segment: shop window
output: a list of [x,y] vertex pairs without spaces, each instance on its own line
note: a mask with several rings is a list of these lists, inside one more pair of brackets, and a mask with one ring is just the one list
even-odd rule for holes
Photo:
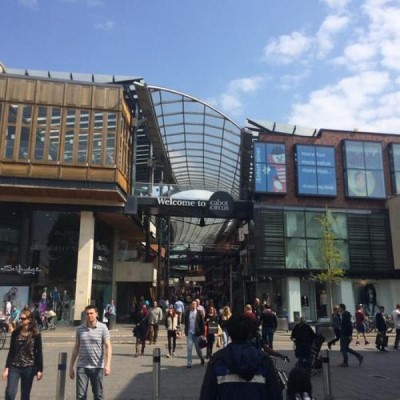
[[297,190],[299,195],[332,196],[336,196],[336,175],[335,154],[335,150],[333,147],[302,145],[297,145],[295,154],[296,158],[297,172]]
[[286,185],[286,150],[284,144],[276,143],[255,142],[254,145],[254,172],[255,192],[264,193],[276,193],[285,194],[287,190]]
[[347,197],[370,198],[386,198],[385,190],[381,143],[373,142],[349,141],[343,141],[344,163],[345,193]]

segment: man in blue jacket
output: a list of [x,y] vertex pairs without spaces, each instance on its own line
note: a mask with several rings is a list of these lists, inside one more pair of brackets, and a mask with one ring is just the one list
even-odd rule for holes
[[227,323],[227,329],[232,341],[224,348],[214,354],[211,359],[208,365],[201,389],[200,400],[240,400],[246,399],[259,400],[282,400],[282,391],[279,384],[275,367],[271,359],[266,353],[249,343],[249,335],[251,331],[251,321],[244,316],[233,316]]

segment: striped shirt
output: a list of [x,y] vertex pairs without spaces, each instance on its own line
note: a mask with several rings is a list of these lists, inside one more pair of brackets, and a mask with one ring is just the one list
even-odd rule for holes
[[110,335],[106,325],[98,321],[96,325],[92,328],[88,327],[86,323],[79,326],[76,332],[76,339],[79,344],[79,350],[78,354],[77,367],[90,368],[104,368],[104,342],[110,339]]

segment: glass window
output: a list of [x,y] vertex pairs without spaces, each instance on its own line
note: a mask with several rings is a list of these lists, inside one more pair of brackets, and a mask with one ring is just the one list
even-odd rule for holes
[[276,143],[270,143],[256,142],[254,145],[254,172],[255,190],[256,192],[279,193],[286,193],[286,153],[284,144]]
[[299,195],[336,196],[336,179],[335,156],[334,148],[330,147],[316,146],[310,146],[296,145],[297,177],[297,188]]
[[299,212],[295,212],[289,211],[285,213],[285,236],[288,237],[305,237],[304,213],[303,211]]
[[81,110],[80,113],[79,131],[78,140],[78,153],[77,162],[85,164],[89,161],[87,160],[88,150],[89,127],[89,112]]
[[47,117],[48,107],[38,107],[38,114],[36,124],[36,132],[35,143],[34,160],[44,160],[44,150],[47,128],[47,124],[48,122]]
[[307,212],[305,213],[306,221],[306,234],[307,238],[321,238],[322,236],[322,230],[320,220],[322,213],[312,212]]
[[49,153],[47,157],[49,160],[58,161],[59,159],[59,151],[61,131],[61,109],[57,107],[52,107],[51,114],[50,136],[49,149]]
[[292,269],[307,268],[306,241],[303,239],[293,238],[289,238],[285,240],[286,248],[286,268]]
[[382,156],[382,148],[381,143],[372,142],[350,141],[343,141],[345,160],[344,170],[345,182],[345,189],[347,197],[372,198],[385,198],[386,196]]
[[391,173],[392,185],[392,193],[396,195],[400,195],[400,144],[391,143],[390,145],[389,143],[389,153]]
[[64,161],[71,163],[73,162],[74,154],[73,150],[74,148],[74,144],[76,117],[76,110],[72,109],[68,109],[66,119],[66,128],[64,144]]
[[94,130],[93,134],[92,153],[92,164],[102,164],[102,145],[104,125],[103,118],[104,120],[104,112],[96,112],[94,118]]
[[[116,131],[117,115],[114,113],[108,113],[107,133],[106,138],[106,165],[114,165],[115,163]],[[124,149],[124,154],[127,153],[127,148]],[[126,132],[122,132],[123,135]]]

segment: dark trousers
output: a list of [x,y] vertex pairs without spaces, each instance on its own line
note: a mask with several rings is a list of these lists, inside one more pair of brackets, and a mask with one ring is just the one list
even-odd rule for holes
[[340,329],[334,329],[335,335],[336,336],[335,339],[331,340],[328,344],[329,345],[334,345],[339,339],[340,341]]
[[215,340],[215,335],[213,334],[208,334],[207,337],[207,351],[206,355],[208,359],[209,358],[212,356],[213,351],[213,347]]
[[[172,330],[168,330],[167,332],[168,344],[168,351],[170,355],[174,352],[175,352],[176,346],[176,331]],[[171,351],[172,348],[172,352]]]
[[360,354],[349,347],[350,343],[352,339],[351,337],[344,336],[340,336],[340,351],[342,352],[343,358],[343,362],[344,364],[348,364],[348,354],[352,354],[353,355],[358,359],[360,359],[361,355]]
[[263,344],[265,344],[269,346],[272,350],[273,346],[274,330],[274,329],[270,327],[264,327],[266,328],[262,328],[262,336]]
[[296,343],[295,355],[298,360],[297,365],[298,367],[303,368],[310,372],[311,368],[311,346],[310,344],[300,343]]
[[149,341],[152,343],[156,343],[158,337],[159,325],[157,324],[150,324],[149,327]]
[[396,335],[394,343],[394,348],[397,349],[398,349],[398,345],[400,340],[400,329],[396,328]]
[[18,383],[21,378],[21,400],[30,400],[30,393],[33,381],[35,374],[35,366],[30,367],[22,368],[10,367],[8,374],[7,385],[5,393],[5,400],[14,400],[16,396],[18,389]]

